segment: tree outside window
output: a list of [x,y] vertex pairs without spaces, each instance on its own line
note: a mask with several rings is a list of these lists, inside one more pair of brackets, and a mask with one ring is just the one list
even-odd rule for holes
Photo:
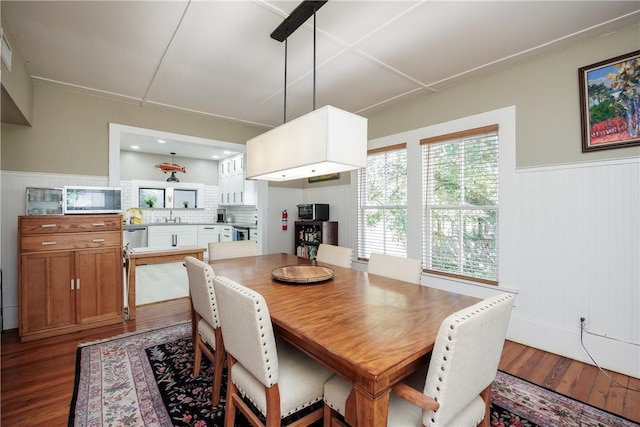
[[424,225],[424,264],[431,272],[464,277],[489,283],[497,283],[498,277],[498,138],[497,125],[423,140],[423,188],[425,192]]
[[359,170],[358,179],[358,258],[368,259],[372,252],[401,256],[406,256],[407,238],[407,170],[406,143],[382,149],[370,151],[367,160],[367,168]]

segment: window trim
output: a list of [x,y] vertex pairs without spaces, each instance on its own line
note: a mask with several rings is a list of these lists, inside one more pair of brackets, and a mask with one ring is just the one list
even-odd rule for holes
[[[490,133],[496,133],[498,141],[497,151],[498,153],[498,168],[497,175],[498,183],[500,180],[499,160],[500,146],[499,124],[492,124],[490,125],[482,126],[420,139],[420,146],[458,140]],[[500,269],[499,268],[499,261],[496,261],[496,273],[498,280],[488,279],[427,268],[423,268],[423,272],[434,275],[454,278],[476,283],[499,286]],[[426,227],[427,216],[425,214],[427,207],[427,187],[423,186],[422,191],[424,199],[422,209],[422,229],[423,251],[422,258],[425,263],[429,252],[424,253],[427,235],[428,231]],[[496,241],[497,247],[496,252],[499,260],[500,255],[500,242],[499,235],[500,223],[499,219],[496,227]],[[424,182],[424,175],[426,172],[424,168],[424,164],[421,164],[421,174]],[[499,218],[500,206],[500,202],[495,208]],[[483,206],[473,206],[472,209],[483,209]],[[465,209],[456,205],[455,209]],[[500,194],[500,189],[497,193]]]

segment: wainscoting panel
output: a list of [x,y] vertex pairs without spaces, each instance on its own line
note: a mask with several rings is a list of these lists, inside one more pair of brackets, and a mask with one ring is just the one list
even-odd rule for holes
[[513,234],[506,239],[517,239],[516,251],[500,251],[501,283],[518,289],[518,305],[514,312],[509,338],[539,348],[591,363],[580,343],[580,317],[586,317],[588,332],[584,337],[589,350],[598,363],[605,367],[638,377],[640,373],[640,211],[640,160],[630,160],[572,165],[561,167],[519,170],[516,174],[518,199],[517,212],[500,212],[500,221],[506,221]]

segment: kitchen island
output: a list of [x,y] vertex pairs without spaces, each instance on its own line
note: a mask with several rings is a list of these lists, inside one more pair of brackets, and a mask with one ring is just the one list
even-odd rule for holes
[[136,310],[136,266],[143,265],[173,262],[183,261],[186,256],[192,256],[200,260],[203,260],[206,249],[202,247],[194,246],[185,246],[183,247],[151,248],[139,248],[124,252],[126,268],[127,304],[125,319],[130,320],[135,319]]

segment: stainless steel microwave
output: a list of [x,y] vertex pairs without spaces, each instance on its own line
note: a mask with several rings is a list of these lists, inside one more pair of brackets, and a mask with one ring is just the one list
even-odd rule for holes
[[64,186],[64,191],[63,214],[90,214],[113,213],[118,213],[122,212],[122,193],[120,188],[103,187]]
[[298,210],[298,219],[304,221],[329,221],[329,204],[297,204]]

